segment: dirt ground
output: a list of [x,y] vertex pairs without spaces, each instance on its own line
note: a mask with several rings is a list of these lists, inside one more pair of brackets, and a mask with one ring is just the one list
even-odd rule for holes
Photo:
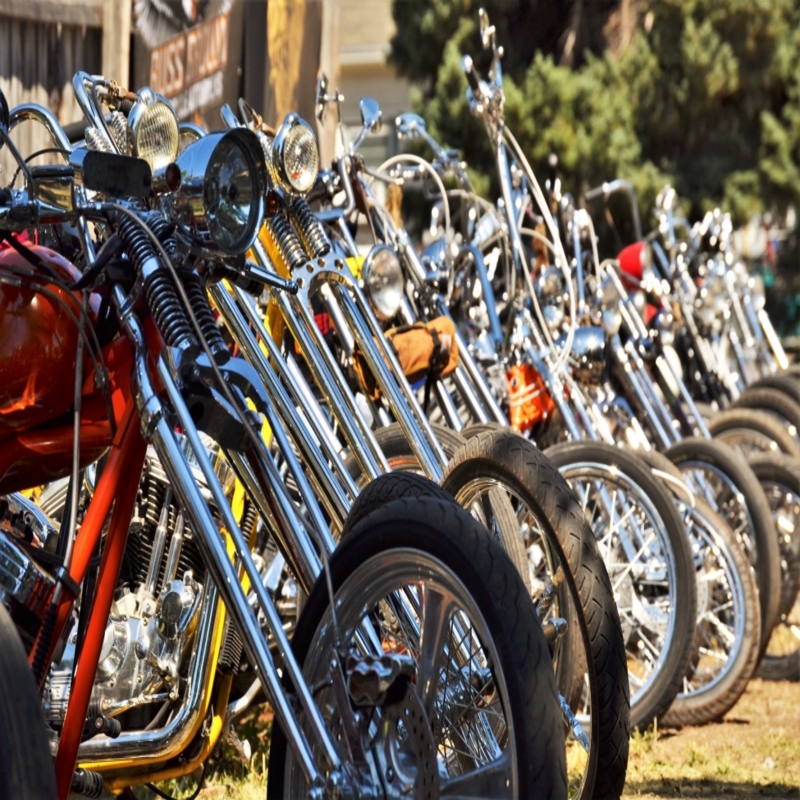
[[647,798],[651,800],[684,797],[724,800],[731,798],[800,798],[800,683],[752,681],[744,695],[721,723],[691,728],[659,730],[636,736],[632,742],[625,798]]

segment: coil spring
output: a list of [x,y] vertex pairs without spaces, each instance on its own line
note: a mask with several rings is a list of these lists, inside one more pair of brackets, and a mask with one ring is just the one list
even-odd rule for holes
[[291,224],[284,210],[279,210],[275,215],[265,221],[265,228],[279,251],[283,260],[290,272],[301,267],[307,260],[302,244]]
[[180,266],[180,253],[178,243],[174,236],[172,236],[173,228],[161,214],[156,213],[149,216],[146,221],[148,226],[161,243],[173,263],[176,267]]
[[[197,346],[197,342],[193,334],[185,311],[181,305],[178,296],[165,267],[160,264],[146,276],[144,286],[147,302],[157,327],[168,346],[183,349]],[[146,232],[135,222],[125,215],[119,218],[117,231],[125,244],[129,255],[139,272],[147,260],[155,257],[155,249]]]
[[129,153],[128,136],[127,121],[124,115],[118,111],[113,111],[110,116],[107,124],[113,140],[117,147],[120,154],[126,155]]
[[247,500],[245,504],[245,509],[240,527],[245,537],[249,540],[252,535],[257,519],[257,511],[254,503],[249,500]]
[[306,200],[301,197],[296,197],[289,208],[291,218],[299,234],[307,253],[310,258],[317,258],[327,255],[331,250],[331,243],[322,225],[313,213]]
[[206,341],[216,362],[221,363],[228,360],[229,354],[223,338],[216,324],[209,302],[204,283],[200,276],[196,272],[182,273],[182,281],[191,306]]
[[84,137],[88,148],[92,150],[109,153],[115,153],[114,149],[105,136],[98,131],[95,127],[91,126],[85,129]]

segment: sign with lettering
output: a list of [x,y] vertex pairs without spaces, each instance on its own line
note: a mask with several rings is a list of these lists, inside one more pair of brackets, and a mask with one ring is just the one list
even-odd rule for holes
[[171,101],[180,119],[194,121],[214,129],[219,127],[219,109],[225,102],[235,108],[240,92],[242,65],[243,15],[244,0],[138,0],[134,5],[134,50],[133,89],[148,85],[156,92],[162,94]]

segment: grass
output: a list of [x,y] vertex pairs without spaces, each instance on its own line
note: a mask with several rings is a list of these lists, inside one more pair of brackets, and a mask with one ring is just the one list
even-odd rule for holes
[[[738,703],[720,723],[690,728],[662,730],[656,727],[632,736],[625,799],[662,800],[676,798],[702,798],[706,800],[743,800],[747,798],[780,798],[784,800],[800,800],[800,684],[754,680]],[[265,796],[271,713],[257,708],[242,719],[237,728],[238,737],[249,742],[253,752],[249,765],[245,765],[230,745],[225,743],[209,764],[205,784],[197,800],[263,800]],[[158,786],[179,800],[190,796],[196,786],[195,778]],[[141,800],[150,800],[156,796],[140,786],[134,795]]]
[[633,735],[625,798],[647,798],[653,800],[664,798],[693,797],[708,799],[769,797],[774,798],[800,798],[800,685],[753,680],[738,703],[720,723],[700,727],[666,730],[653,729]]

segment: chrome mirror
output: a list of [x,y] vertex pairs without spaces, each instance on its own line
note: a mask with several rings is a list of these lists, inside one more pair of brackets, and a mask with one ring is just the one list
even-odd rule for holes
[[496,29],[495,27],[490,25],[488,15],[484,8],[480,8],[479,13],[480,29],[483,47],[488,48],[492,43],[495,35]]
[[361,99],[359,104],[361,115],[362,124],[368,131],[374,133],[380,131],[382,120],[382,113],[379,104],[376,100],[367,97]]

